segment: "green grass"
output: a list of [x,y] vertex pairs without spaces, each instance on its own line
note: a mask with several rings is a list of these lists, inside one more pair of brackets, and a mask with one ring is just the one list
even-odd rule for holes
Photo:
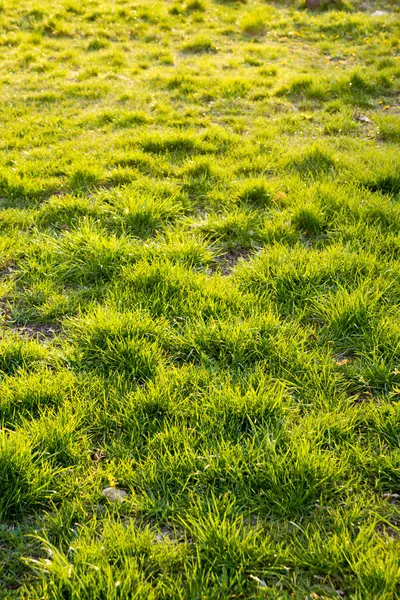
[[[400,151],[400,23],[397,2],[346,2],[324,3],[320,10],[307,11],[302,0],[195,0],[163,2],[21,0],[0,3],[1,84],[0,101],[0,597],[50,600],[141,599],[309,599],[394,600],[400,597]],[[124,503],[110,502],[101,492],[111,486],[127,492]]]

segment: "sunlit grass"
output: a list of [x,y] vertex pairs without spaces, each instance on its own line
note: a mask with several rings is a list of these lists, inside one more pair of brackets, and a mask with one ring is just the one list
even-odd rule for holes
[[[23,0],[18,3],[0,2],[1,85],[0,222],[0,597],[36,599],[114,599],[338,598],[394,600],[399,597],[400,391],[400,157],[399,153],[400,31],[396,2],[348,2],[325,3],[320,10],[306,10],[302,0],[196,0],[161,2]],[[113,486],[127,493],[124,502],[111,503],[101,491]]]

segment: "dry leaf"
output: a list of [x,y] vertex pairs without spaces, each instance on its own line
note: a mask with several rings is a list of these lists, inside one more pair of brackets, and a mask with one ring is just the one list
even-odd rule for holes
[[283,191],[279,191],[274,197],[273,200],[276,202],[278,202],[287,198],[287,193]]
[[343,366],[349,363],[350,361],[351,360],[344,358],[346,359],[343,359],[336,361],[336,365],[339,366]]

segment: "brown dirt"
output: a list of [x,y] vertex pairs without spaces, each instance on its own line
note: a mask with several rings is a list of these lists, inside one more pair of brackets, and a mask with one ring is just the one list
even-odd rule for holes
[[33,323],[27,323],[29,324],[18,326],[20,325],[14,325],[11,330],[22,337],[28,337],[33,338],[44,341],[51,340],[60,333],[61,329],[60,327],[54,324],[50,325]]
[[387,538],[396,539],[400,539],[400,520],[390,518],[387,522],[377,524],[375,531],[383,537]]
[[220,272],[225,276],[229,275],[232,271],[240,259],[247,260],[253,251],[249,249],[232,249],[227,252],[217,257],[216,260]]

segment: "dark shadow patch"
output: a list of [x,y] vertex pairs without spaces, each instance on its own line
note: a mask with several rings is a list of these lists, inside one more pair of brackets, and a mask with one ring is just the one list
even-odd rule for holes
[[323,175],[325,175],[333,171],[335,166],[335,162],[333,158],[323,150],[316,148],[312,148],[297,157],[296,157],[289,161],[288,167],[298,172],[301,176],[314,178]]
[[56,192],[55,187],[44,182],[38,182],[32,179],[18,176],[9,178],[4,176],[0,178],[0,209],[15,208],[26,208],[38,203]]
[[191,39],[182,46],[182,54],[202,54],[206,53],[209,54],[213,54],[217,52],[217,48],[211,40],[207,38],[203,37],[196,37],[198,38]]
[[364,183],[365,187],[366,187],[373,192],[377,192],[389,194],[394,195],[400,194],[400,174],[394,173],[395,174],[390,174],[379,177],[374,181],[368,181]]

